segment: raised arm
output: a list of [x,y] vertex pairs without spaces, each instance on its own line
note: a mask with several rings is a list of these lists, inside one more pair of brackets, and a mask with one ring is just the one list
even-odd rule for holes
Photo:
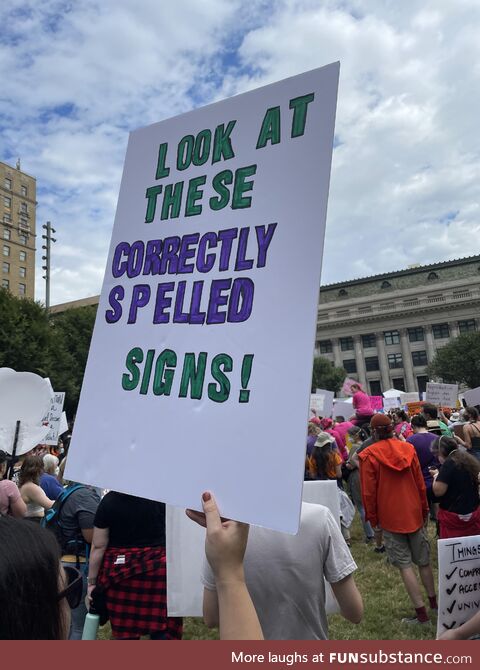
[[187,515],[193,520],[207,528],[205,546],[206,555],[215,576],[218,601],[220,634],[220,640],[247,640],[264,639],[256,612],[246,586],[243,568],[243,559],[247,543],[249,528],[247,524],[221,519],[215,500],[210,493],[206,492],[202,497],[203,514],[187,509]]

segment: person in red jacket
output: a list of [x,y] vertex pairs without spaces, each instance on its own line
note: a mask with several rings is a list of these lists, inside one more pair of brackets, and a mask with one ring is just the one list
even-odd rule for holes
[[386,552],[391,564],[398,568],[406,589],[415,609],[415,617],[403,619],[403,623],[427,623],[429,619],[413,564],[418,566],[420,577],[428,596],[431,609],[438,609],[433,576],[430,564],[430,548],[424,524],[428,517],[429,511],[424,480],[418,458],[412,445],[395,437],[393,424],[388,416],[377,413],[372,419],[370,425],[375,442],[358,454],[361,463],[360,472],[363,504],[366,518],[374,528],[383,528]]

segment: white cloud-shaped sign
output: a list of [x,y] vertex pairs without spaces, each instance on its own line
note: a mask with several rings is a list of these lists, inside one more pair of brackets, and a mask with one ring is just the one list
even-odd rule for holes
[[21,421],[17,445],[16,454],[21,455],[26,453],[44,440],[49,429],[48,425],[43,425],[43,420],[48,412],[52,395],[50,382],[35,374],[27,372],[16,372],[9,368],[0,368],[0,449],[11,454],[13,449],[17,421]]

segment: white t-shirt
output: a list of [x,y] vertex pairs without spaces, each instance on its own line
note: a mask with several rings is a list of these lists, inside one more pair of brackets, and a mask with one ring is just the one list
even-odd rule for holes
[[[352,573],[357,567],[334,518],[329,509],[319,504],[302,503],[301,526],[296,536],[254,526],[251,527],[244,563],[246,583],[256,609],[265,639],[277,640],[288,639],[328,639],[328,623],[325,607],[325,583],[323,577],[330,583],[338,582]],[[209,564],[205,558],[202,577],[203,587],[215,591],[215,580]]]

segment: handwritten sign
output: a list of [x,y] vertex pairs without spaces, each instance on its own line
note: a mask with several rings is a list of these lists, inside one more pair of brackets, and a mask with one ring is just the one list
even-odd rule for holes
[[437,636],[449,629],[458,627],[464,623],[480,610],[480,536],[466,537],[438,540],[439,607],[437,629]]
[[47,418],[49,430],[45,439],[45,444],[50,445],[57,445],[60,432],[60,427],[65,397],[65,392],[55,392],[52,398]]
[[463,396],[467,404],[467,406],[471,406],[480,405],[480,386],[475,388],[464,392]]
[[401,407],[400,397],[384,397],[383,402],[383,407],[385,411],[386,412],[392,409],[398,408]]
[[332,413],[333,406],[334,392],[329,391],[327,390],[317,389],[315,394],[311,394],[310,405],[311,409],[315,410],[316,416],[321,417],[330,417]]
[[384,399],[383,396],[369,396],[370,402],[372,409],[376,411],[378,410],[382,410],[384,405],[383,403]]
[[[213,490],[224,516],[292,533],[298,529],[314,343],[339,70],[338,62],[132,132],[129,141],[105,276],[65,475],[70,479],[198,510],[203,490]],[[264,479],[272,464],[271,431],[266,418],[272,415],[272,391],[280,391],[274,403],[275,415],[289,418],[275,442],[275,457],[281,465],[274,477]],[[136,463],[148,463],[148,467],[131,467]]]
[[451,407],[455,407],[456,405],[458,393],[458,384],[446,384],[427,382],[426,389],[426,402],[429,403],[440,406]]
[[419,401],[415,402],[407,402],[406,405],[406,410],[409,417],[411,417],[422,412],[424,404],[426,404],[422,401]]

